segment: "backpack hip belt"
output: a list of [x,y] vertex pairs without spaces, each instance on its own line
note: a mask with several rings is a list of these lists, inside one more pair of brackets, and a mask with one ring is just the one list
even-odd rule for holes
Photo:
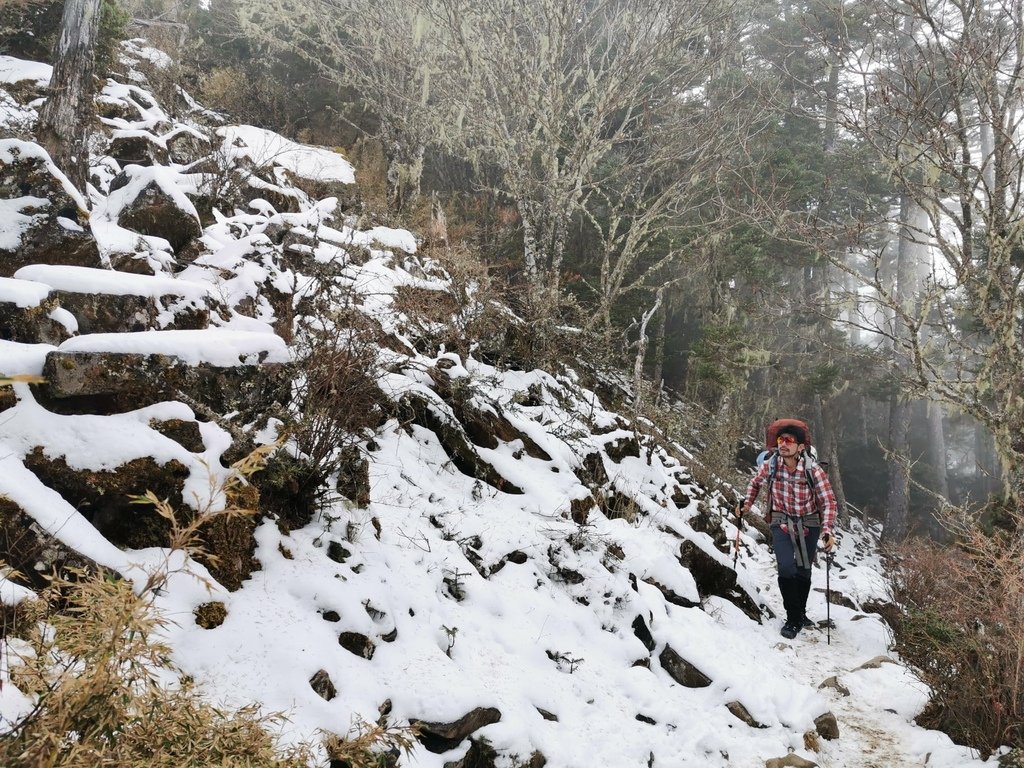
[[[808,552],[806,539],[805,520],[805,516],[780,513],[785,515],[785,522],[779,521],[778,526],[782,532],[787,533],[793,546],[794,556],[798,568],[812,568],[812,559]],[[806,522],[814,522],[808,518]]]

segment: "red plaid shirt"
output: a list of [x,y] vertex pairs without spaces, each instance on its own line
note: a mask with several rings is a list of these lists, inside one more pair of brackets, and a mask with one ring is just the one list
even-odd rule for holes
[[[792,472],[787,469],[781,457],[777,459],[775,476],[771,485],[771,509],[776,513],[798,516],[808,516],[820,512],[822,533],[831,532],[837,512],[837,503],[826,473],[818,464],[802,456]],[[751,506],[756,500],[762,486],[768,479],[770,468],[770,458],[763,462],[748,487],[745,502]],[[809,487],[807,479],[807,468],[814,483]]]

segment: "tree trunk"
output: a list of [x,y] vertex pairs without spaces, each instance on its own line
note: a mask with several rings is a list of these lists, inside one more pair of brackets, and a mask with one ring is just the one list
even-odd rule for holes
[[652,379],[654,385],[659,392],[662,386],[665,351],[667,316],[671,298],[666,298],[656,318],[656,324],[654,332],[653,370]]
[[993,441],[989,430],[980,424],[976,424],[974,432],[975,452],[975,475],[980,491],[987,496],[996,493],[998,489],[998,478],[999,474]]
[[425,154],[425,147],[421,145],[410,147],[395,139],[390,139],[384,143],[389,149],[387,177],[387,201],[390,210],[395,213],[404,213],[411,209],[420,196],[421,181]]
[[100,18],[101,0],[67,0],[64,7],[60,37],[54,55],[54,64],[49,88],[50,94],[40,112],[37,139],[47,150],[56,164],[79,190],[84,191],[89,169],[88,143],[89,127],[93,113],[92,100],[94,89],[95,48]]
[[814,420],[817,430],[817,448],[820,462],[827,464],[829,478],[837,503],[837,524],[842,525],[847,519],[847,508],[838,453],[838,438],[836,434],[837,422],[830,411],[823,397],[817,395],[815,399],[814,414]]
[[[911,416],[910,404],[905,392],[897,391],[892,394],[890,403],[889,451],[888,455],[889,483],[883,538],[890,542],[902,540],[908,534],[910,461],[909,431]],[[905,311],[914,295],[913,285],[916,268],[914,260],[911,225],[916,216],[915,207],[907,194],[901,197],[899,242],[897,256],[895,296]],[[893,364],[899,381],[909,366],[907,355],[900,347],[909,332],[901,313],[895,312],[893,318],[894,356]]]

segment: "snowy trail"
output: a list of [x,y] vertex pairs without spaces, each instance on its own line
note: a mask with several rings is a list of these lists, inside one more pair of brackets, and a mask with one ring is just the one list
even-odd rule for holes
[[[760,630],[777,653],[789,658],[793,679],[821,692],[838,722],[839,738],[833,741],[820,740],[820,751],[811,756],[820,768],[911,768],[917,766],[961,768],[991,765],[979,759],[965,758],[965,749],[948,742],[948,750],[935,750],[935,734],[914,724],[913,718],[927,699],[926,687],[908,670],[903,668],[903,696],[892,696],[891,682],[884,694],[878,684],[883,674],[892,677],[892,665],[900,662],[898,655],[890,649],[890,632],[878,616],[831,604],[832,628],[830,644],[825,626],[802,631],[794,640],[788,641],[778,634],[785,614],[776,582],[775,558],[764,549],[747,560],[748,571],[762,586],[763,596],[778,618],[766,620]],[[814,569],[807,613],[814,621],[826,621],[826,572],[822,557]],[[831,588],[848,594],[856,593],[857,567],[848,563],[846,569],[834,564],[831,575]],[[833,675],[849,695],[833,687],[819,688],[820,684]],[[892,660],[880,663],[889,669],[879,670],[878,656]],[[876,562],[861,570],[876,569]]]

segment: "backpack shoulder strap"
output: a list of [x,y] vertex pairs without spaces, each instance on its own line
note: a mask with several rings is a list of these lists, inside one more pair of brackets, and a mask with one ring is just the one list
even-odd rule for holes
[[815,484],[815,480],[813,472],[813,467],[817,465],[816,461],[806,450],[803,455],[804,461],[804,467],[805,479],[816,511],[818,511],[818,503],[817,496],[814,492]]
[[768,468],[768,472],[766,485],[767,493],[767,512],[766,516],[770,524],[772,512],[772,486],[777,472],[778,456],[777,450],[772,450],[767,458]]

